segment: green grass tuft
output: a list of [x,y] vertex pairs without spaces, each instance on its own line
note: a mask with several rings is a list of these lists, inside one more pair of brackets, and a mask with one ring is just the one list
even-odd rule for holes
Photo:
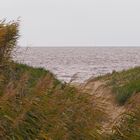
[[140,92],[140,67],[135,67],[137,68],[131,68],[133,69],[126,70],[119,72],[114,72],[111,74],[106,75],[98,78],[99,79],[105,79],[103,80],[108,81],[107,84],[108,86],[112,87],[113,91],[114,95],[115,94],[117,102],[121,105],[124,105],[133,94],[138,93]]

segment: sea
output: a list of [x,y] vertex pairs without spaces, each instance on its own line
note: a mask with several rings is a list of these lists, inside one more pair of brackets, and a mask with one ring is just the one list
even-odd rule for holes
[[94,78],[95,77],[109,73],[112,73],[112,71],[119,71],[124,70],[138,66],[140,66],[140,48],[138,47],[27,47],[29,48],[21,47],[16,50],[16,52],[13,58],[16,62],[23,63],[36,67],[41,67],[46,69],[49,70],[55,74],[57,78],[64,82],[71,82],[69,81],[82,83],[92,77]]

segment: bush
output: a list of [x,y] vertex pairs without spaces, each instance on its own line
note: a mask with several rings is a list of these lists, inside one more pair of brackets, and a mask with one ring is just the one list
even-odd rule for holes
[[0,24],[0,67],[4,67],[3,66],[8,64],[6,63],[10,61],[8,60],[10,60],[12,51],[15,47],[16,46],[19,35],[19,29],[18,31],[19,23],[17,22],[13,22],[5,23],[5,21],[1,21]]

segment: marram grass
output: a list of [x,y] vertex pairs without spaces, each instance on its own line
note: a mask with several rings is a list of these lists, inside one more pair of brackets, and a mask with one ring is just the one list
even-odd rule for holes
[[[0,139],[2,140],[11,139],[24,140],[44,139],[61,140],[65,139],[70,140],[75,140],[84,139],[91,140],[96,137],[101,138],[99,131],[99,122],[104,118],[104,114],[101,108],[94,104],[92,97],[87,94],[84,94],[78,91],[73,87],[63,84],[54,77],[50,72],[40,68],[36,69],[22,64],[14,64],[12,71],[8,71],[9,75],[8,77],[6,76],[1,88],[0,105]],[[12,76],[10,73],[15,73]],[[2,73],[4,74],[6,70]]]

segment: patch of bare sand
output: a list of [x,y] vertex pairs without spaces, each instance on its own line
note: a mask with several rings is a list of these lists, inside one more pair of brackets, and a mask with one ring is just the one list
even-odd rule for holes
[[121,114],[125,112],[125,108],[124,106],[120,106],[116,103],[115,98],[115,96],[114,96],[110,87],[106,86],[106,81],[100,80],[91,80],[87,81],[87,83],[81,84],[76,86],[81,90],[91,95],[95,96],[96,101],[102,105],[103,105],[104,111],[108,116],[108,120],[107,118],[106,120],[102,122],[102,133],[110,133],[112,132],[112,128],[114,124],[115,124],[118,119],[117,119]]

